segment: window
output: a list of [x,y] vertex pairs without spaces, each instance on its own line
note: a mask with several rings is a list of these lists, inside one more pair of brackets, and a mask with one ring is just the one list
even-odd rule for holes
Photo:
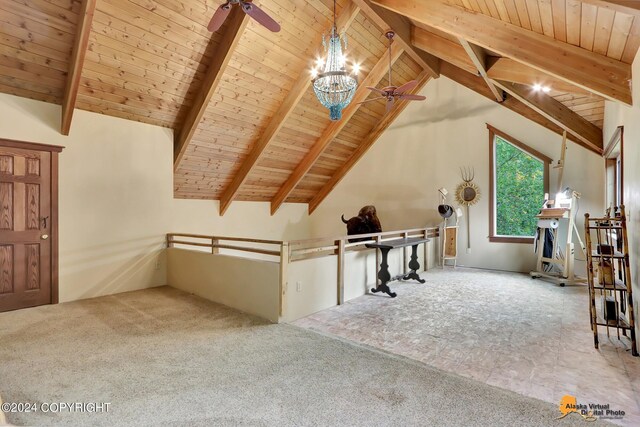
[[539,212],[544,202],[544,195],[548,192],[549,172],[549,165],[551,159],[497,129],[487,124],[489,131],[490,153],[490,242],[532,243],[537,225],[536,216]]

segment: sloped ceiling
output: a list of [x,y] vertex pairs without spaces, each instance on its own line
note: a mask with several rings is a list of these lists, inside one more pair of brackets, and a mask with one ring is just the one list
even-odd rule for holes
[[[63,105],[63,118],[71,122],[73,107],[174,129],[176,148],[174,171],[174,196],[220,200],[223,213],[234,200],[270,201],[274,213],[283,202],[309,203],[312,212],[407,104],[399,101],[387,116],[383,101],[348,107],[342,122],[330,122],[327,111],[317,102],[309,83],[311,66],[321,54],[322,36],[330,31],[333,2],[328,0],[256,0],[257,4],[280,23],[283,31],[274,34],[239,13],[214,34],[205,28],[219,3],[215,1],[167,0],[0,0],[0,92]],[[640,8],[602,0],[437,0],[429,1],[341,0],[337,2],[338,27],[347,34],[349,57],[360,64],[361,99],[370,95],[362,85],[387,86],[387,48],[384,32],[392,26],[396,33],[391,81],[398,86],[416,78],[420,83],[416,91],[441,73],[560,134],[567,129],[570,139],[595,152],[601,152],[605,97],[629,104],[630,94],[619,81],[630,83],[630,67],[640,44]],[[532,50],[507,52],[491,40],[491,27],[483,34],[413,11],[436,4],[463,22],[482,22],[496,26],[495,38],[505,33]],[[571,74],[573,65],[588,63],[611,70],[610,80],[619,82],[616,87]],[[545,52],[536,45],[567,54],[566,71],[542,66]],[[548,94],[528,90],[536,82],[550,87]]]

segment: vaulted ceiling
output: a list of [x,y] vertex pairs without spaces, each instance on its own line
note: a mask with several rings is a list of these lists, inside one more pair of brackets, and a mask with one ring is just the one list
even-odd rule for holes
[[[331,122],[311,90],[309,69],[321,53],[322,37],[331,29],[332,0],[254,0],[281,24],[281,32],[273,34],[239,11],[231,13],[221,30],[211,34],[205,27],[219,4],[218,0],[0,0],[0,91],[62,105],[61,133],[70,133],[74,107],[174,129],[175,140],[174,196],[218,200],[223,214],[234,200],[270,201],[273,213],[285,202],[308,203],[312,212],[408,104],[399,101],[387,115],[383,102],[355,103],[371,96],[365,86],[386,86],[387,57],[385,31],[391,27],[397,34],[392,49],[393,83],[399,85],[417,79],[416,93],[433,78],[445,76],[554,131],[595,152],[603,152],[602,131],[605,99],[631,104],[631,64],[640,45],[640,4],[630,0],[338,0],[338,27],[348,35],[348,56],[360,63],[359,88],[340,121]],[[531,90],[535,83],[551,88],[549,92]]]

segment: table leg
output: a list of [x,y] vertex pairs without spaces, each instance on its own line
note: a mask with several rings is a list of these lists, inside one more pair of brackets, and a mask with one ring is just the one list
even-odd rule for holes
[[375,288],[371,288],[371,292],[375,293],[379,292],[383,292],[389,295],[390,297],[394,298],[398,295],[391,291],[387,284],[390,280],[391,276],[388,270],[387,257],[390,248],[380,248],[382,258],[379,271],[377,276],[381,283]]
[[418,269],[420,269],[420,265],[418,261],[417,252],[417,245],[412,245],[412,252],[409,264],[410,272],[401,279],[406,280],[413,279],[425,284],[426,280],[420,278],[417,272]]

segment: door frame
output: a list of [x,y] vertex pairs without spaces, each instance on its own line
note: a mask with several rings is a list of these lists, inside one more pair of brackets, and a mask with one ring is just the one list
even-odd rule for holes
[[58,154],[66,147],[47,144],[20,141],[0,138],[0,147],[16,148],[26,150],[50,152],[50,169],[51,175],[50,179],[51,211],[51,232],[51,261],[51,299],[50,304],[57,304],[59,301],[59,241],[58,218],[58,195],[59,185],[58,181],[59,175],[59,163]]
[[[605,162],[605,193],[607,190],[607,162],[615,149],[619,147],[620,168],[619,177],[617,175],[616,179],[619,179],[620,184],[619,205],[624,205],[624,126],[618,126],[604,150],[603,155]],[[604,197],[608,197],[606,193]],[[605,200],[606,203],[609,200]]]

